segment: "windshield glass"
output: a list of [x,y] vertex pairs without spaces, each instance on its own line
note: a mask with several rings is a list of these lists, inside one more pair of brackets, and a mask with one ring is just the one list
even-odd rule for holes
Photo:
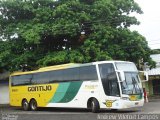
[[117,62],[115,63],[117,70],[128,71],[138,71],[134,63],[130,62]]
[[138,73],[134,72],[125,72],[125,81],[121,82],[122,94],[129,94],[127,95],[134,94],[141,94],[142,92],[142,87],[140,83],[140,80],[138,76]]

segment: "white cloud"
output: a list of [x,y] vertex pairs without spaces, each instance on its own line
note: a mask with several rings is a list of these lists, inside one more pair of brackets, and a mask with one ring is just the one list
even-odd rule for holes
[[147,40],[149,45],[151,49],[160,49],[160,5],[159,7],[160,3],[160,0],[135,0],[139,5],[142,9],[144,13],[145,14],[140,15],[136,14],[137,15],[133,14],[137,17],[136,18],[142,23],[138,26],[133,26],[132,25],[131,30],[135,30],[139,31],[139,33],[146,37],[146,41]]

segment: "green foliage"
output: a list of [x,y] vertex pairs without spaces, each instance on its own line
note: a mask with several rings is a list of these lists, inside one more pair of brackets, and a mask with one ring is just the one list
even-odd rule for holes
[[155,50],[151,50],[151,54],[160,54],[160,49],[153,49]]
[[108,60],[114,59],[117,60],[127,60],[135,62],[138,66],[140,60],[143,58],[144,62],[148,62],[151,64],[153,64],[149,56],[150,54],[150,50],[146,41],[145,38],[135,31],[131,32],[128,28],[132,25],[138,25],[139,23],[134,16],[129,16],[130,13],[134,12],[139,13],[143,13],[138,4],[133,1],[135,0],[65,0],[0,0],[0,62],[0,69],[6,69],[11,71],[24,69],[32,70],[44,66],[74,62],[83,63],[95,61]]

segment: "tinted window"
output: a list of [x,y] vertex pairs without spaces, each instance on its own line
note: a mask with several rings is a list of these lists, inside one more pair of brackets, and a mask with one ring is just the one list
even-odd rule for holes
[[64,81],[63,82],[67,81],[71,81],[84,80],[96,80],[98,79],[96,69],[96,67],[92,65],[93,66],[88,66],[73,68],[61,70],[53,71],[51,72],[50,77],[50,79],[51,77],[50,82]]
[[71,81],[75,80],[79,80],[79,68],[72,68],[64,70],[63,71],[63,80],[71,80]]
[[75,81],[80,80],[98,80],[96,69],[96,66],[94,65],[90,66],[88,66],[73,68],[65,69],[61,70],[57,70],[45,72],[36,73],[28,75],[14,76],[12,78],[13,85],[18,85],[35,84],[39,84],[59,82]]
[[22,75],[18,76],[15,76],[11,77],[12,81],[12,85],[14,86],[21,85],[27,85],[31,83],[32,75]]
[[50,79],[49,72],[42,72],[40,73],[33,74],[32,83],[33,84],[38,84],[49,83],[49,77]]
[[51,71],[50,74],[50,82],[55,82],[63,80],[63,70],[57,70],[55,71]]
[[79,68],[80,80],[98,80],[96,69],[96,66],[92,65],[93,66],[87,66],[81,67]]
[[113,64],[107,63],[109,64],[100,64],[99,66],[100,74],[102,82],[102,83],[104,90],[105,94],[111,96],[119,96],[119,90],[117,78],[116,73],[114,69]]

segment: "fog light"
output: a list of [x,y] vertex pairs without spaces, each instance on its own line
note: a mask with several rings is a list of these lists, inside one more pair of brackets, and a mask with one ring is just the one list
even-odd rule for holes
[[138,105],[139,103],[140,102],[135,102],[135,105]]

